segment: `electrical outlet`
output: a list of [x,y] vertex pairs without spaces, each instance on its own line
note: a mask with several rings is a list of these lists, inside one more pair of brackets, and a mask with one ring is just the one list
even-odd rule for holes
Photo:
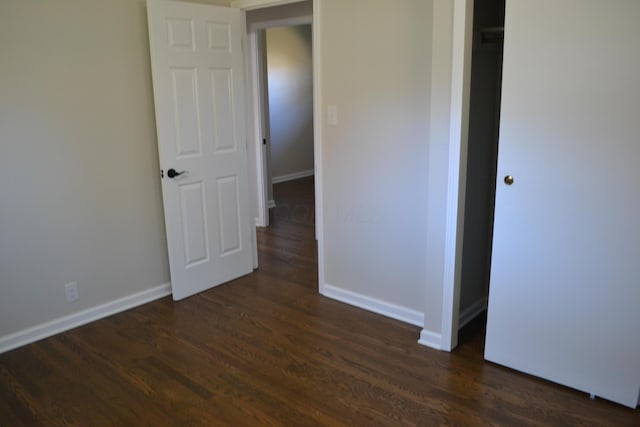
[[75,281],[64,285],[65,291],[66,299],[68,303],[71,303],[78,300],[79,298],[77,281],[76,283]]

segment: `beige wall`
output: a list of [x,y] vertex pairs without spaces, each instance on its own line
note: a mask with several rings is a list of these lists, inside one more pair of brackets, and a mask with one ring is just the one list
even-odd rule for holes
[[[41,2],[36,0],[6,0],[0,3],[0,39],[7,41],[0,48],[0,251],[0,337],[160,285],[169,281],[157,157],[144,0],[102,0]],[[431,0],[323,0],[320,4],[322,74],[325,243],[326,283],[370,297],[425,313],[425,327],[439,332],[441,311],[443,188],[426,183],[447,173],[441,156],[448,136],[450,69],[450,1]],[[72,305],[65,301],[63,284],[77,280],[81,299]],[[326,126],[326,106],[338,105],[339,126]],[[429,154],[429,138],[435,141]]]
[[[169,279],[159,177],[149,58],[145,2],[141,0],[91,0],[77,1],[3,0],[0,6],[0,118],[0,337],[166,283]],[[78,281],[80,300],[72,304],[66,303],[63,284]]]
[[271,28],[266,30],[266,51],[268,70],[268,89],[270,124],[270,151],[271,173],[273,179],[314,169],[313,103],[313,81],[311,25],[300,25],[302,26]]
[[[324,201],[325,273],[326,284],[419,312],[424,311],[427,249],[427,193],[431,71],[432,2],[424,0],[322,0],[318,9],[321,35],[322,139]],[[326,109],[330,104],[338,107],[339,124],[335,128],[326,125]]]
[[293,3],[286,4],[278,6],[269,7],[247,11],[246,15],[247,25],[258,22],[272,21],[313,15],[313,0],[306,0]]
[[180,1],[185,1],[194,3],[198,3],[216,5],[222,6],[229,7],[231,3],[231,0],[177,0]]

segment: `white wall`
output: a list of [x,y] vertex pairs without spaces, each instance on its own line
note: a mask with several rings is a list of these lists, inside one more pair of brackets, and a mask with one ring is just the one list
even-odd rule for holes
[[[0,7],[0,100],[0,339],[38,325],[164,284],[169,280],[168,266],[158,167],[145,4],[144,0],[96,0],[76,1],[2,0]],[[78,281],[80,300],[72,304],[66,303],[63,284]],[[228,4],[226,0],[214,3]]]
[[289,176],[314,170],[313,109],[313,83],[311,25],[300,25],[302,26],[271,28],[266,30],[266,50],[268,74],[268,90],[270,125],[271,176],[276,182]]
[[[400,311],[424,312],[427,248],[427,195],[431,70],[432,2],[423,0],[390,1],[386,0],[322,0],[316,13],[320,22],[322,123],[325,284],[321,284],[322,293],[336,288],[355,298],[374,300],[388,306],[393,303]],[[339,124],[335,128],[326,124],[326,109],[330,104],[338,107]]]

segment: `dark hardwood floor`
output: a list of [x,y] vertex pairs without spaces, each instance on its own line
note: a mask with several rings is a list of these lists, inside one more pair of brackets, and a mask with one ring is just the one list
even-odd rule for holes
[[499,426],[640,426],[640,413],[602,400],[591,401],[586,395],[482,361],[484,319],[472,322],[462,333],[459,348],[452,354],[435,351],[416,344],[420,329],[318,296],[317,291],[317,257],[314,236],[312,178],[275,185],[276,208],[272,210],[272,227],[258,231],[260,268],[257,272],[178,303],[166,298],[0,355],[0,426],[128,426],[201,425],[205,426],[316,425],[373,426],[419,425]]

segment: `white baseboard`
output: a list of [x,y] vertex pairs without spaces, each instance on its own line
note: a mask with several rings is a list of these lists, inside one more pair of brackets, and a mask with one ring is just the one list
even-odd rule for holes
[[[459,318],[459,330],[467,324],[483,311],[487,309],[487,305],[488,299],[485,297],[477,301],[460,313]],[[442,350],[442,335],[425,329],[423,329],[420,335],[419,344],[438,350]]]
[[320,292],[323,296],[379,314],[394,319],[420,327],[424,326],[424,313],[411,309],[373,298],[327,284],[320,287]]
[[419,344],[438,350],[442,350],[442,335],[433,332],[425,329],[423,329],[420,334],[420,338],[418,341]]
[[276,207],[276,203],[274,199],[268,201],[268,209],[274,208]]
[[171,287],[169,282],[137,293],[57,319],[5,336],[0,337],[0,354],[25,345],[77,327],[147,303],[167,296],[171,294]]
[[483,297],[472,304],[464,310],[459,314],[458,328],[460,329],[467,325],[468,323],[481,313],[487,309],[488,305],[488,301],[487,297]]
[[275,177],[272,177],[272,183],[275,184],[284,182],[312,176],[314,175],[314,170],[312,169],[308,170],[289,174],[279,176]]

